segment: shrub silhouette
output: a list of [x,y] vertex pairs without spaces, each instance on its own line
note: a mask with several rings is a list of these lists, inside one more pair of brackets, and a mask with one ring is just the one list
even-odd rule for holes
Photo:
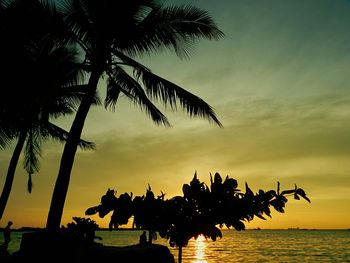
[[74,222],[67,223],[67,230],[73,234],[80,240],[86,244],[93,244],[95,239],[102,239],[101,237],[95,236],[95,231],[99,229],[99,227],[97,223],[89,218],[76,217],[72,217]]
[[245,223],[257,217],[266,221],[266,216],[271,218],[271,207],[283,214],[289,196],[293,196],[297,201],[301,197],[311,203],[304,190],[295,185],[294,189],[281,191],[279,181],[277,185],[277,190],[271,190],[265,191],[261,189],[255,194],[246,183],[244,192],[238,189],[238,184],[236,180],[227,176],[224,181],[219,173],[215,173],[214,178],[210,175],[211,186],[209,187],[198,179],[196,172],[190,184],[184,184],[182,188],[183,196],[176,196],[170,199],[165,199],[163,193],[156,198],[149,185],[145,196],[136,196],[133,200],[131,195],[125,193],[117,197],[114,190],[108,189],[106,193],[101,199],[101,203],[86,210],[86,215],[92,215],[98,213],[101,218],[113,211],[110,223],[110,228],[116,228],[120,225],[127,224],[129,218],[133,217],[133,227],[159,233],[161,237],[169,240],[169,245],[179,247],[179,262],[181,262],[182,247],[186,246],[191,238],[196,238],[201,235],[214,241],[223,236],[220,228],[224,226],[240,231],[245,229]]

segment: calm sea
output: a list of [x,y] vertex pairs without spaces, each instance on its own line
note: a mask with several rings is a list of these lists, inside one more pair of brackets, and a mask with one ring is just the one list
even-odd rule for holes
[[[214,242],[200,237],[196,240],[190,240],[189,245],[183,249],[183,263],[253,262],[350,262],[350,230],[248,230],[240,232],[232,230],[223,230],[223,238]],[[95,234],[102,237],[102,243],[106,245],[123,246],[139,243],[138,242],[141,231],[97,231]],[[20,245],[22,232],[12,232],[12,240],[9,247],[10,254],[18,250]],[[154,242],[159,244],[168,245],[166,240],[159,238]],[[176,260],[177,258],[178,249],[169,247]],[[1,235],[0,242],[4,242]]]

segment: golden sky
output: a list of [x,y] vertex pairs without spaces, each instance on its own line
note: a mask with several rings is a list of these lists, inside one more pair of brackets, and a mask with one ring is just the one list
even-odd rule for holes
[[[117,190],[119,194],[126,192],[142,195],[149,183],[155,193],[165,192],[168,198],[181,193],[182,184],[190,182],[196,169],[200,180],[209,182],[209,174],[217,172],[238,179],[239,187],[244,191],[244,183],[248,182],[254,192],[260,189],[275,189],[278,180],[285,189],[293,188],[295,183],[306,191],[313,203],[290,199],[286,206],[286,214],[272,213],[272,219],[265,221],[256,218],[246,227],[277,228],[299,227],[304,228],[350,228],[350,170],[350,2],[345,0],[243,0],[212,0],[172,1],[166,4],[189,3],[209,11],[226,36],[218,41],[201,41],[192,49],[190,60],[181,60],[168,51],[139,59],[157,74],[183,87],[207,101],[215,110],[225,128],[220,128],[201,119],[191,119],[180,111],[175,113],[164,110],[173,127],[169,128],[156,126],[142,111],[122,97],[114,112],[108,112],[102,108],[93,108],[89,114],[82,138],[96,142],[96,151],[77,152],[64,212],[62,224],[66,225],[75,216],[83,216],[87,208],[98,204],[102,195],[110,188]],[[63,146],[56,143],[44,144],[40,173],[33,176],[34,186],[32,194],[26,192],[27,176],[19,164],[13,188],[1,225],[5,225],[8,220],[13,220],[14,227],[29,226],[44,227]],[[0,185],[2,189],[9,160],[13,149],[0,152]],[[109,216],[101,220],[97,215],[90,217],[103,227],[108,226]],[[67,118],[56,122],[68,129],[71,119]],[[104,82],[100,89],[103,96]]]

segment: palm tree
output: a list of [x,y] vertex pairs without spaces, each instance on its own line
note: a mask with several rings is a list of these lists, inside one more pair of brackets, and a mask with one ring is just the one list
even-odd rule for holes
[[[3,149],[10,145],[11,140],[14,138],[14,134],[10,127],[7,127],[4,122],[2,116],[0,119],[0,149]],[[3,23],[5,16],[4,14],[8,5],[7,1],[1,0],[0,1],[0,24],[3,25]],[[2,111],[0,111],[1,116],[2,115]]]
[[[63,115],[73,113],[81,98],[83,86],[76,85],[81,81],[81,69],[77,59],[76,50],[64,45],[60,45],[39,32],[39,25],[21,25],[12,23],[12,19],[18,17],[18,13],[26,10],[27,4],[21,5],[15,1],[4,10],[7,20],[2,20],[2,35],[8,36],[2,41],[0,50],[1,63],[6,66],[2,76],[2,98],[0,102],[0,136],[5,147],[11,140],[16,138],[17,142],[10,161],[4,186],[0,198],[0,219],[1,219],[9,197],[16,169],[21,153],[24,147],[24,167],[29,176],[28,185],[28,192],[32,191],[32,174],[38,172],[42,141],[50,138],[63,142],[68,136],[67,132],[50,122],[50,118],[56,118]],[[80,140],[78,145],[84,149],[94,148],[94,144]],[[44,10],[39,4],[40,9],[35,9],[38,15]],[[21,61],[20,65],[8,62],[12,61]],[[32,28],[31,33],[27,28]],[[21,74],[19,79],[17,74]]]
[[[200,38],[218,39],[224,35],[217,27],[207,12],[188,5],[184,6],[164,7],[153,0],[120,1],[106,0],[97,1],[91,0],[66,0],[59,3],[59,7],[66,16],[66,22],[71,30],[70,36],[82,49],[85,53],[85,67],[89,73],[86,96],[83,97],[72,125],[64,149],[47,219],[47,228],[51,230],[59,228],[78,142],[99,81],[103,77],[107,77],[107,95],[105,101],[105,107],[114,108],[120,93],[141,107],[156,124],[170,126],[169,121],[151,101],[152,98],[175,110],[180,106],[192,117],[202,117],[221,126],[213,110],[206,102],[175,84],[156,75],[149,69],[134,60],[141,55],[161,50],[167,48],[174,50],[180,57],[188,56],[187,47]],[[128,75],[131,71],[134,75]]]

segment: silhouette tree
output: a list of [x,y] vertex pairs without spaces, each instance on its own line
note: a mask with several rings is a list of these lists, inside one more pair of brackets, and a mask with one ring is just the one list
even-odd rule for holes
[[[1,117],[0,120],[0,149],[3,149],[9,146],[10,143],[15,136],[15,132],[9,126],[5,124],[3,117]],[[6,8],[8,7],[8,3],[5,1],[1,0],[0,3],[0,23],[2,26],[6,18],[5,11],[6,13]],[[1,29],[0,34],[3,35],[3,31],[1,26],[0,31]],[[0,114],[3,115],[3,113],[1,109]],[[1,76],[5,75],[6,74],[1,74]],[[2,44],[1,42],[0,45]]]
[[[163,194],[156,199],[149,186],[145,197],[136,196],[133,201],[128,203],[130,207],[116,205],[118,202],[113,190],[108,189],[106,195],[102,197],[102,201],[100,205],[89,208],[85,211],[85,215],[91,215],[99,213],[100,217],[103,217],[110,212],[121,214],[126,214],[130,218],[134,215],[134,221],[137,228],[155,231],[163,238],[169,239],[169,245],[179,247],[178,262],[182,263],[182,248],[187,246],[188,242],[191,238],[196,238],[201,235],[214,241],[222,237],[222,233],[220,229],[224,226],[240,231],[245,229],[245,223],[253,220],[255,216],[261,219],[266,220],[265,216],[271,217],[271,206],[278,212],[283,213],[289,196],[293,196],[297,201],[301,197],[311,203],[304,190],[295,185],[295,189],[280,191],[280,184],[278,181],[277,191],[273,190],[265,191],[260,189],[257,193],[253,192],[246,182],[244,193],[237,189],[238,185],[236,180],[227,176],[224,181],[219,173],[215,173],[214,180],[211,175],[211,183],[210,188],[198,179],[196,172],[190,184],[183,184],[183,196],[176,196],[166,201]],[[121,221],[112,216],[111,218],[110,225],[119,224]],[[124,223],[128,222],[125,216]],[[124,208],[127,213],[123,212]]]
[[132,215],[133,211],[132,198],[132,192],[130,195],[127,193],[121,194],[118,199],[114,190],[108,189],[105,195],[101,197],[101,203],[97,206],[87,209],[86,214],[91,215],[97,213],[102,218],[109,213],[113,211],[109,225],[110,230],[116,229],[121,225],[127,224],[129,219]]
[[[203,100],[171,82],[154,74],[151,70],[134,60],[142,54],[147,54],[167,48],[175,51],[177,55],[184,57],[188,56],[187,47],[200,38],[219,39],[223,34],[217,27],[207,12],[188,5],[184,6],[164,7],[154,0],[119,1],[107,0],[96,1],[92,0],[67,0],[57,2],[61,11],[65,14],[65,21],[71,30],[67,35],[84,51],[85,61],[83,68],[89,72],[89,78],[85,95],[82,100],[70,130],[69,135],[63,151],[59,170],[52,197],[46,225],[49,230],[59,229],[78,142],[80,138],[99,80],[105,76],[107,80],[106,84],[107,94],[105,101],[105,107],[114,110],[120,93],[141,107],[156,124],[168,126],[170,125],[167,119],[151,101],[153,99],[161,102],[175,111],[179,105],[191,116],[205,118],[221,126],[212,108]],[[133,75],[128,74],[133,71]]]
[[[53,24],[49,15],[50,20],[31,20],[31,17],[44,18],[48,10],[37,2],[33,0],[29,6],[29,2],[15,1],[1,11],[2,23],[1,34],[4,38],[0,45],[0,62],[2,70],[2,96],[0,100],[0,119],[1,125],[0,132],[5,143],[17,138],[17,142],[10,161],[4,186],[0,199],[0,219],[1,219],[10,194],[17,164],[21,153],[24,148],[24,160],[23,165],[29,176],[28,183],[28,192],[32,191],[32,174],[38,172],[42,141],[50,138],[63,142],[68,136],[67,132],[50,122],[50,119],[72,113],[81,98],[81,87],[77,86],[81,78],[81,71],[77,57],[77,52],[70,47],[47,38],[47,32],[42,29],[41,25]],[[80,140],[79,144],[81,148],[86,149],[95,147],[92,143]],[[18,16],[23,20],[17,22]],[[15,64],[11,61],[21,61]],[[28,17],[22,16],[23,13]]]
[[132,213],[134,217],[133,220],[133,227],[140,229],[148,230],[149,237],[147,242],[152,243],[157,237],[156,232],[160,232],[162,228],[165,229],[168,227],[161,226],[164,224],[163,218],[165,213],[164,194],[161,195],[156,198],[149,184],[146,193],[143,197],[136,196],[133,201],[133,209]]
[[75,217],[73,217],[73,222],[68,223],[67,225],[67,229],[78,241],[87,244],[85,245],[90,245],[95,243],[95,239],[97,239],[101,240],[102,238],[98,236],[95,235],[95,231],[99,229],[99,227],[97,223],[89,218]]

